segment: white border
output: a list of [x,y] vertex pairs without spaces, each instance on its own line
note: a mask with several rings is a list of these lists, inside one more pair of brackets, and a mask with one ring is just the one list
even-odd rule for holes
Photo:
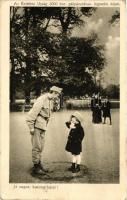
[[[1,46],[1,106],[1,150],[2,148],[1,157],[1,195],[0,195],[2,199],[40,199],[45,200],[43,199],[51,200],[49,199],[60,200],[71,199],[75,200],[79,199],[86,200],[119,200],[124,199],[125,195],[126,188],[125,165],[125,139],[126,129],[125,125],[126,119],[126,99],[125,95],[126,87],[126,78],[125,55],[125,5],[123,1],[120,1],[120,14],[121,12],[120,21],[120,85],[121,95],[120,108],[121,106],[120,113],[120,184],[53,184],[57,188],[54,190],[49,190],[47,191],[42,189],[33,189],[32,186],[36,184],[15,184],[18,186],[18,190],[14,188],[14,184],[9,184],[9,153],[8,155],[9,149],[9,100],[8,102],[9,96],[9,22],[9,12],[10,8],[9,7],[14,5],[14,1],[2,1],[1,6],[1,28],[2,26],[0,42]],[[24,186],[29,185],[31,189],[19,189],[20,185]],[[39,186],[43,186],[47,185],[50,186],[50,184],[38,184]],[[68,1],[62,1],[60,2],[65,2],[66,6],[68,6]],[[96,1],[97,2],[105,2],[103,1]],[[82,3],[84,1],[77,1]],[[51,1],[44,1],[47,2],[53,2]],[[93,6],[95,1],[92,2]],[[30,2],[35,2],[34,0]],[[19,1],[15,1],[16,2],[21,2]]]

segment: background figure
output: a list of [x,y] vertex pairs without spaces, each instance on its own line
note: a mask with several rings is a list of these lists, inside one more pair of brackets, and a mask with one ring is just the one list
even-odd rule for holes
[[102,105],[101,98],[99,94],[97,94],[93,96],[91,102],[91,109],[93,113],[92,116],[92,122],[95,123],[101,123],[102,121],[102,116],[101,111]]
[[91,100],[91,105],[92,117],[92,121],[94,124],[94,106],[95,98],[95,94],[93,94]]
[[106,97],[103,104],[102,108],[104,121],[103,124],[107,123],[106,122],[106,117],[108,117],[110,121],[110,125],[112,125],[111,116],[111,111],[110,113],[111,105],[111,104],[108,98]]

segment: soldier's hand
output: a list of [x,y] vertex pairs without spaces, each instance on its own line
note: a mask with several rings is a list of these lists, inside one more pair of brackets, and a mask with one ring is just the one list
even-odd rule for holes
[[34,129],[31,129],[30,132],[31,135],[34,135]]

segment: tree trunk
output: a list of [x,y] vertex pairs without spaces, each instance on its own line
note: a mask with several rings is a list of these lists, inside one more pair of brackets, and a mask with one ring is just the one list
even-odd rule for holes
[[26,59],[26,64],[25,79],[25,87],[24,91],[25,97],[25,102],[26,104],[30,104],[30,99],[31,101],[30,96],[31,88],[30,84],[31,76],[31,70],[30,55],[29,40],[29,20],[30,22],[29,8],[25,8],[25,37],[26,45],[25,47],[26,57],[25,61]]
[[24,90],[25,96],[25,102],[26,104],[30,104],[31,99],[30,95],[31,91],[31,67],[30,58],[28,57],[26,57],[26,71],[25,75],[26,73],[25,78],[25,92]]
[[16,96],[15,98],[16,94],[16,86],[15,73],[15,69],[14,62],[15,61],[11,60],[12,66],[10,74],[10,101],[11,105],[12,103],[16,103],[15,102]]
[[25,104],[30,104],[30,99],[31,101],[30,94],[30,89],[28,88],[26,89],[25,90]]
[[42,78],[38,77],[35,83],[35,93],[36,97],[39,97],[41,95],[42,83],[41,79]]

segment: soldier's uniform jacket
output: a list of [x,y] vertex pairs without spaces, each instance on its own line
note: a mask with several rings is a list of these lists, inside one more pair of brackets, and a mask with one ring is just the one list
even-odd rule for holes
[[52,100],[49,99],[48,93],[46,94],[45,94],[39,97],[34,104],[32,108],[28,113],[26,120],[27,123],[30,129],[30,130],[35,128],[33,127],[39,128],[37,129],[47,130],[47,126],[48,122],[49,119],[51,114],[51,110],[53,109],[53,104]]

